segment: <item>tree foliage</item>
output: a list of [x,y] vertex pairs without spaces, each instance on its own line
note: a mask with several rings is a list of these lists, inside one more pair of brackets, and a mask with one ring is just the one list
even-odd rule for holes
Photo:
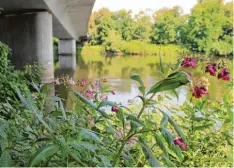
[[[134,15],[131,10],[128,11],[123,9],[112,13],[108,8],[103,8],[93,13],[90,20],[89,27],[89,31],[91,36],[89,42],[92,45],[105,45],[108,50],[110,46],[110,42],[118,41],[118,45],[115,44],[113,50],[120,51],[122,46],[127,44],[125,43],[120,43],[120,41],[128,42],[132,40],[137,40],[155,44],[179,44],[185,46],[193,52],[198,52],[202,53],[227,56],[233,53],[232,45],[233,27],[233,23],[232,19],[233,15],[233,10],[232,8],[233,2],[226,3],[221,0],[201,0],[191,10],[191,14],[184,14],[182,8],[178,6],[171,8],[163,8],[153,13],[149,10],[141,11]],[[116,38],[112,40],[113,37],[116,33]]]

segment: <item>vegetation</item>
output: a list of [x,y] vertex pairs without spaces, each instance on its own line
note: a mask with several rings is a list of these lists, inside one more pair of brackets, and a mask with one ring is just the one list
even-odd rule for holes
[[158,55],[167,56],[177,56],[180,54],[184,54],[182,55],[189,53],[189,50],[181,46],[170,44],[161,46],[148,43],[141,41],[135,40],[133,40],[128,42],[122,41],[121,40],[121,45],[117,46],[115,46],[112,42],[112,45],[107,47],[100,45],[89,46],[85,45],[82,49],[82,50],[81,54],[85,56],[92,55],[101,55],[105,54],[109,55],[113,54],[118,55],[155,55],[160,56]]
[[[28,66],[25,71],[15,71],[8,60],[9,50],[5,45],[0,44],[1,90],[6,90],[0,96],[1,100],[0,105],[0,166],[5,167],[15,166],[20,167],[26,166],[51,167],[55,166],[100,167],[142,167],[146,166],[157,167],[166,166],[170,167],[183,166],[231,166],[233,159],[231,152],[233,147],[232,126],[232,99],[227,95],[218,102],[211,102],[208,98],[208,85],[206,79],[194,79],[192,74],[185,73],[186,68],[196,68],[199,60],[192,58],[184,58],[179,60],[168,69],[161,58],[159,62],[160,71],[164,78],[148,89],[139,74],[134,73],[129,77],[138,84],[140,93],[137,99],[142,103],[130,105],[126,107],[106,100],[106,93],[116,94],[113,90],[106,85],[107,78],[95,81],[84,79],[75,82],[69,75],[54,80],[55,85],[64,85],[70,93],[76,96],[69,111],[65,108],[60,98],[47,96],[47,85],[41,85],[37,77],[40,73],[38,66]],[[228,83],[226,87],[231,87],[229,70],[223,61],[215,63],[209,59],[204,70],[217,80],[224,80]],[[188,96],[193,97],[183,105],[173,107],[165,104],[165,100],[173,96],[178,96],[176,91],[177,87],[188,87],[191,91]]]
[[233,30],[232,21],[233,11],[231,2],[225,4],[224,1],[218,0],[202,0],[197,3],[191,11],[191,14],[183,14],[181,7],[177,6],[171,8],[164,8],[157,11],[151,16],[149,11],[141,11],[133,17],[132,11],[121,10],[116,12],[112,12],[108,9],[104,8],[92,14],[89,25],[90,38],[89,45],[100,45],[104,46],[105,51],[117,54],[134,54],[143,55],[145,52],[141,50],[142,46],[149,46],[154,51],[146,54],[156,54],[161,45],[179,45],[187,48],[192,52],[196,52],[203,53],[207,55],[218,55],[225,56],[232,55],[233,51],[232,42]]

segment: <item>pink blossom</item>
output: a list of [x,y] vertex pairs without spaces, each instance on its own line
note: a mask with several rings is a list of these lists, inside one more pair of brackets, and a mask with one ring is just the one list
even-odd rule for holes
[[230,80],[230,75],[228,74],[230,74],[227,68],[223,68],[219,74],[218,75],[218,79],[222,78],[220,79],[228,81]]
[[214,63],[212,64],[208,64],[206,67],[206,68],[205,72],[209,72],[211,74],[209,75],[215,76],[216,74],[216,64]]
[[100,81],[98,80],[95,81],[95,86],[99,86],[100,85]]
[[81,81],[82,83],[83,81],[84,85],[87,85],[88,83],[88,79],[82,78]]
[[115,95],[115,92],[113,91],[110,92],[114,95]]
[[201,98],[203,94],[204,95],[207,97],[209,96],[209,92],[208,94],[207,91],[206,87],[203,86],[199,87],[195,86],[197,87],[194,87],[193,92],[193,96],[196,98]]
[[93,91],[88,90],[87,92],[86,90],[86,97],[87,97],[91,99],[93,99],[95,96]]
[[107,101],[108,100],[108,96],[104,96],[103,99],[103,100]]
[[184,150],[188,149],[187,148],[186,144],[184,142],[183,138],[179,138],[181,137],[174,139],[174,144],[176,145],[178,145]]
[[116,112],[117,113],[119,109],[118,106],[113,106],[111,109],[112,112]]
[[73,77],[71,77],[68,82],[70,86],[73,86],[77,83],[71,78]]
[[184,59],[181,65],[182,66],[185,68],[189,68],[190,67],[195,68],[197,66],[196,63],[197,62],[195,58],[184,58]]

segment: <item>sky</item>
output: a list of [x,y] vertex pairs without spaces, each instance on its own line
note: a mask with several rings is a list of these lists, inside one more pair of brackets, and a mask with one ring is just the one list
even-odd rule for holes
[[[151,9],[154,11],[155,11],[164,7],[167,7],[172,8],[172,7],[177,5],[181,6],[185,14],[186,13],[190,13],[190,9],[197,3],[197,0],[96,0],[94,8],[94,11],[96,11],[101,8],[106,7],[110,9],[112,11],[116,11],[121,9],[132,10],[135,14],[139,12],[140,10]],[[230,0],[225,0],[228,1],[232,1]]]

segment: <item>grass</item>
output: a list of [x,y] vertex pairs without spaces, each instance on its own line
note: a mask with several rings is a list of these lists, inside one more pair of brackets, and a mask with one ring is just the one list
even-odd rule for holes
[[[175,56],[181,53],[184,53],[189,51],[183,47],[179,45],[174,45],[170,44],[166,45],[161,45],[151,44],[149,43],[136,40],[133,40],[128,42],[122,41],[121,40],[121,45],[117,45],[120,46],[119,49],[122,53],[122,55],[157,55],[161,54],[163,56],[167,55],[168,56]],[[81,54],[84,55],[97,55],[104,54],[105,52],[105,46],[95,46],[85,45],[82,50]]]

